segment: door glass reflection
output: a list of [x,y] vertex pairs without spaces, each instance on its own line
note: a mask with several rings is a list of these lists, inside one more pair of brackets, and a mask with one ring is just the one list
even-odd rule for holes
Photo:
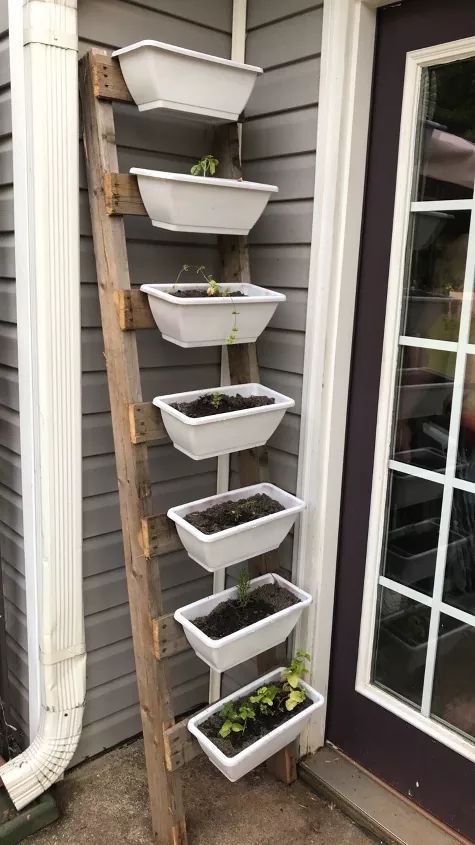
[[401,347],[399,357],[396,386],[395,421],[392,451],[391,456],[396,460],[439,471],[445,468],[453,389],[456,354],[450,352],[412,347]]
[[389,478],[386,529],[383,551],[383,573],[386,577],[424,593],[432,596],[437,554],[443,486],[412,475],[392,471]]
[[444,602],[475,615],[475,495],[461,490],[454,490],[453,495],[450,530],[457,540],[452,546],[447,557],[445,572],[443,598]]
[[464,211],[451,212],[427,211],[412,214],[409,229],[405,278],[405,289],[400,334],[415,337],[420,337],[448,341],[458,341],[470,219],[470,212]]
[[411,704],[419,706],[421,704],[431,609],[384,587],[380,587],[372,675],[372,682]]
[[416,170],[415,199],[420,200],[454,199],[467,198],[473,195],[475,171],[475,60],[471,58],[423,69],[419,122],[419,166]]
[[437,650],[432,703],[432,716],[472,739],[475,737],[475,627],[461,622],[441,613]]

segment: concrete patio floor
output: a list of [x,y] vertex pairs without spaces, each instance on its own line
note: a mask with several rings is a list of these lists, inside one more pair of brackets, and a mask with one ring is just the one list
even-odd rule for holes
[[[183,769],[183,779],[190,845],[286,845],[374,845],[376,840],[366,834],[338,810],[320,799],[300,781],[289,788],[275,781],[262,767],[235,784],[231,784],[214,769],[203,756]],[[62,815],[61,819],[40,833],[25,840],[28,845],[118,845],[150,845],[149,810],[142,740],[138,740],[84,764],[72,771],[56,788],[56,794]]]

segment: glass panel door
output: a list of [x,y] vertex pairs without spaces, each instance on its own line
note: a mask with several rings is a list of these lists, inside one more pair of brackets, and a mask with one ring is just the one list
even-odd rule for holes
[[475,146],[475,57],[423,67],[419,75],[418,116],[413,151],[412,195],[406,237],[403,289],[400,299],[400,325],[388,462],[386,466],[386,494],[369,683],[424,716],[475,742],[475,222],[474,210]]

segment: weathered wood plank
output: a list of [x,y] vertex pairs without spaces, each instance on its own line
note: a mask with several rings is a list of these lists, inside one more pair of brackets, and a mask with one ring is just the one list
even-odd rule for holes
[[111,101],[117,101],[129,103],[134,103],[133,99],[128,89],[121,71],[118,59],[108,55],[93,55],[91,63],[92,82],[94,95],[96,97]]
[[157,514],[159,515],[143,517],[141,525],[142,548],[145,558],[150,559],[156,556],[160,556],[181,549],[182,545],[175,528],[174,523],[169,520],[165,514]]
[[114,294],[117,289],[131,289],[123,218],[108,216],[103,188],[105,174],[117,172],[118,165],[112,104],[94,96],[92,68],[93,56],[104,55],[101,50],[93,50],[80,61],[80,89],[83,113],[84,141],[87,165],[89,196],[102,321],[119,489],[119,496],[132,632],[143,729],[154,841],[186,845],[187,840],[180,779],[166,769],[163,731],[174,723],[166,661],[156,661],[153,651],[152,619],[163,614],[159,567],[152,567],[144,555],[140,542],[142,535],[142,520],[152,515],[152,494],[146,445],[133,445],[130,438],[129,406],[142,401],[137,345],[135,332],[121,332],[115,312]]
[[124,290],[116,291],[114,297],[119,318],[120,328],[124,331],[129,331],[139,329],[147,329],[156,328],[156,324],[152,315],[148,300],[148,296],[140,291],[141,290]]
[[153,620],[153,630],[154,652],[157,660],[176,655],[188,650],[190,646],[182,628],[175,620],[173,614],[169,614]]
[[167,768],[169,772],[174,772],[203,752],[197,741],[188,730],[188,717],[179,722],[164,732],[165,758]]
[[163,424],[160,410],[150,402],[133,403],[129,407],[129,421],[131,442],[135,444],[141,444],[154,442],[168,439],[167,433]]
[[141,198],[138,186],[137,177],[132,174],[123,174],[115,172],[109,172],[104,174],[103,183],[106,211],[107,215],[123,215],[148,216]]

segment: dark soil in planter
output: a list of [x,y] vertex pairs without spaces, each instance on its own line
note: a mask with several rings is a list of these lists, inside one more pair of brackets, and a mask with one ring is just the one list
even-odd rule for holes
[[213,534],[228,528],[234,527],[283,510],[284,506],[265,494],[257,494],[250,497],[236,501],[228,500],[212,506],[202,511],[194,511],[185,516],[185,520],[205,534]]
[[270,583],[258,587],[250,593],[248,603],[243,607],[237,598],[228,600],[219,604],[215,609],[206,616],[197,618],[192,621],[195,626],[212,639],[220,639],[295,604],[299,602],[298,598],[287,590],[274,583]]
[[[194,401],[179,403],[174,403],[170,406],[191,418],[199,418],[208,416],[221,414],[274,404],[275,402],[274,398],[256,395],[245,397],[239,394],[230,396],[219,393],[217,394],[204,394]],[[219,398],[219,403],[213,400]]]
[[246,297],[247,295],[240,291],[235,291],[227,293],[208,295],[206,289],[179,289],[167,291],[167,292],[176,297],[181,298],[204,298],[208,299],[227,298],[233,299],[240,297]]
[[[252,745],[257,741],[307,708],[313,703],[308,697],[306,700],[298,705],[291,711],[281,711],[274,715],[265,717],[256,713],[256,719],[248,721],[246,731],[242,733],[232,733],[229,737],[223,738],[219,736],[219,731],[223,723],[223,718],[219,715],[219,711],[199,726],[200,730],[228,757],[233,757],[246,748]],[[232,702],[237,706],[247,699],[243,698]],[[277,687],[283,685],[278,683]]]

